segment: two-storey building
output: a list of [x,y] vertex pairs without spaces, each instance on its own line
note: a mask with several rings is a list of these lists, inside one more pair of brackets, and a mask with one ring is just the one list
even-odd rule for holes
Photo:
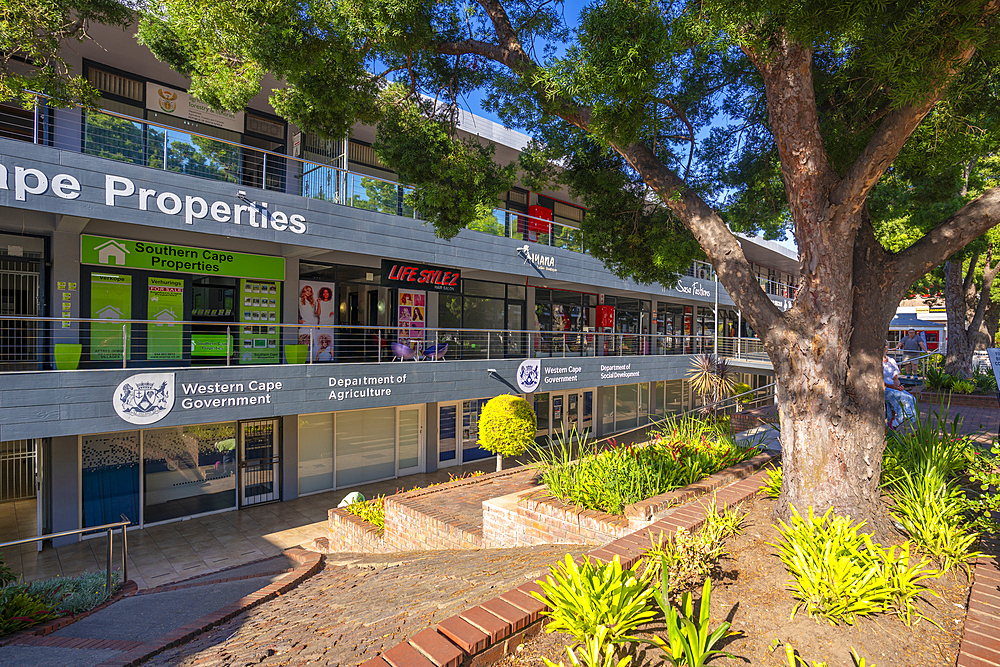
[[[617,278],[589,254],[579,227],[587,212],[562,192],[511,189],[490,215],[448,242],[438,239],[405,203],[406,188],[373,155],[371,128],[357,127],[344,141],[324,141],[277,118],[263,94],[238,114],[213,110],[186,92],[186,81],[128,38],[97,26],[94,33],[106,50],[86,42],[68,58],[102,94],[100,111],[50,108],[42,96],[34,110],[0,105],[0,496],[37,507],[37,531],[49,532],[104,524],[123,515],[144,526],[469,462],[490,455],[478,447],[478,413],[489,398],[507,392],[523,394],[536,408],[540,443],[576,428],[604,437],[695,406],[698,400],[683,379],[694,353],[718,352],[754,387],[769,383],[770,364],[708,264],[696,263],[675,285],[648,287]],[[786,309],[794,296],[796,256],[777,244],[746,239],[743,246],[772,299]],[[460,131],[497,145],[497,160],[512,161],[528,137],[466,113]]]

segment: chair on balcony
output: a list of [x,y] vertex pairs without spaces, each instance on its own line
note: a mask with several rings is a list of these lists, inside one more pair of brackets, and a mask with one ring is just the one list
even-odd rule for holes
[[448,349],[448,343],[443,343],[428,348],[425,350],[423,358],[425,360],[430,360],[434,361],[439,360],[444,360],[446,354]]
[[405,344],[395,342],[390,344],[393,354],[393,362],[398,358],[402,361],[409,360],[415,360],[416,356],[416,351]]

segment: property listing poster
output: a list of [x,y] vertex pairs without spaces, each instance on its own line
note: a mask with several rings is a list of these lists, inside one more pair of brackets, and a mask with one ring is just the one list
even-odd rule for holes
[[280,359],[278,326],[280,307],[280,283],[273,281],[262,281],[241,279],[239,294],[237,300],[242,304],[240,322],[240,347],[239,356],[241,364],[277,363]]
[[[129,347],[131,342],[130,324],[123,324],[118,321],[131,319],[132,276],[122,275],[91,273],[91,317],[102,321],[90,323],[90,359],[95,360],[121,360],[125,351],[122,326],[125,326]],[[130,357],[130,348],[125,355]]]
[[398,323],[399,331],[398,338],[401,343],[416,347],[422,343],[425,337],[426,299],[425,293],[399,290]]
[[156,322],[147,326],[147,360],[180,360],[183,354],[183,326],[175,323],[183,320],[184,304],[184,279],[148,277],[147,318]]

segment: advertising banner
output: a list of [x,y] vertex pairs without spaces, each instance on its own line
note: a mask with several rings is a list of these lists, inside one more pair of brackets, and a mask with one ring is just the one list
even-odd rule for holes
[[123,325],[118,321],[131,319],[131,298],[132,276],[94,273],[91,276],[91,310],[90,317],[102,320],[90,324],[90,359],[105,361],[122,359],[125,344],[122,327],[125,326],[129,342],[131,341],[130,324]]
[[147,319],[156,321],[158,323],[147,325],[147,360],[178,360],[183,358],[183,326],[174,323],[183,319],[184,307],[183,299],[184,279],[162,278],[150,276],[148,280]]
[[277,324],[280,318],[280,283],[242,280],[237,298],[242,305],[240,312],[241,347],[239,351],[240,363],[245,365],[277,363],[280,357],[278,328]]
[[383,259],[381,263],[381,285],[389,287],[458,292],[461,278],[460,270],[456,268],[446,268],[429,265]]
[[171,272],[269,280],[284,280],[285,258],[164,244],[95,236],[84,234],[81,238],[81,263],[86,264]]

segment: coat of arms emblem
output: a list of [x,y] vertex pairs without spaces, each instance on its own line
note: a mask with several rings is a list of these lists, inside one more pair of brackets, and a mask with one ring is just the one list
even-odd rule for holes
[[159,421],[169,413],[174,404],[174,373],[145,373],[131,376],[119,384],[114,393],[112,402],[116,413],[124,420],[132,424],[147,425]]
[[520,389],[527,393],[531,393],[538,387],[540,380],[540,375],[541,359],[529,359],[524,361],[519,365],[517,373],[517,383]]

